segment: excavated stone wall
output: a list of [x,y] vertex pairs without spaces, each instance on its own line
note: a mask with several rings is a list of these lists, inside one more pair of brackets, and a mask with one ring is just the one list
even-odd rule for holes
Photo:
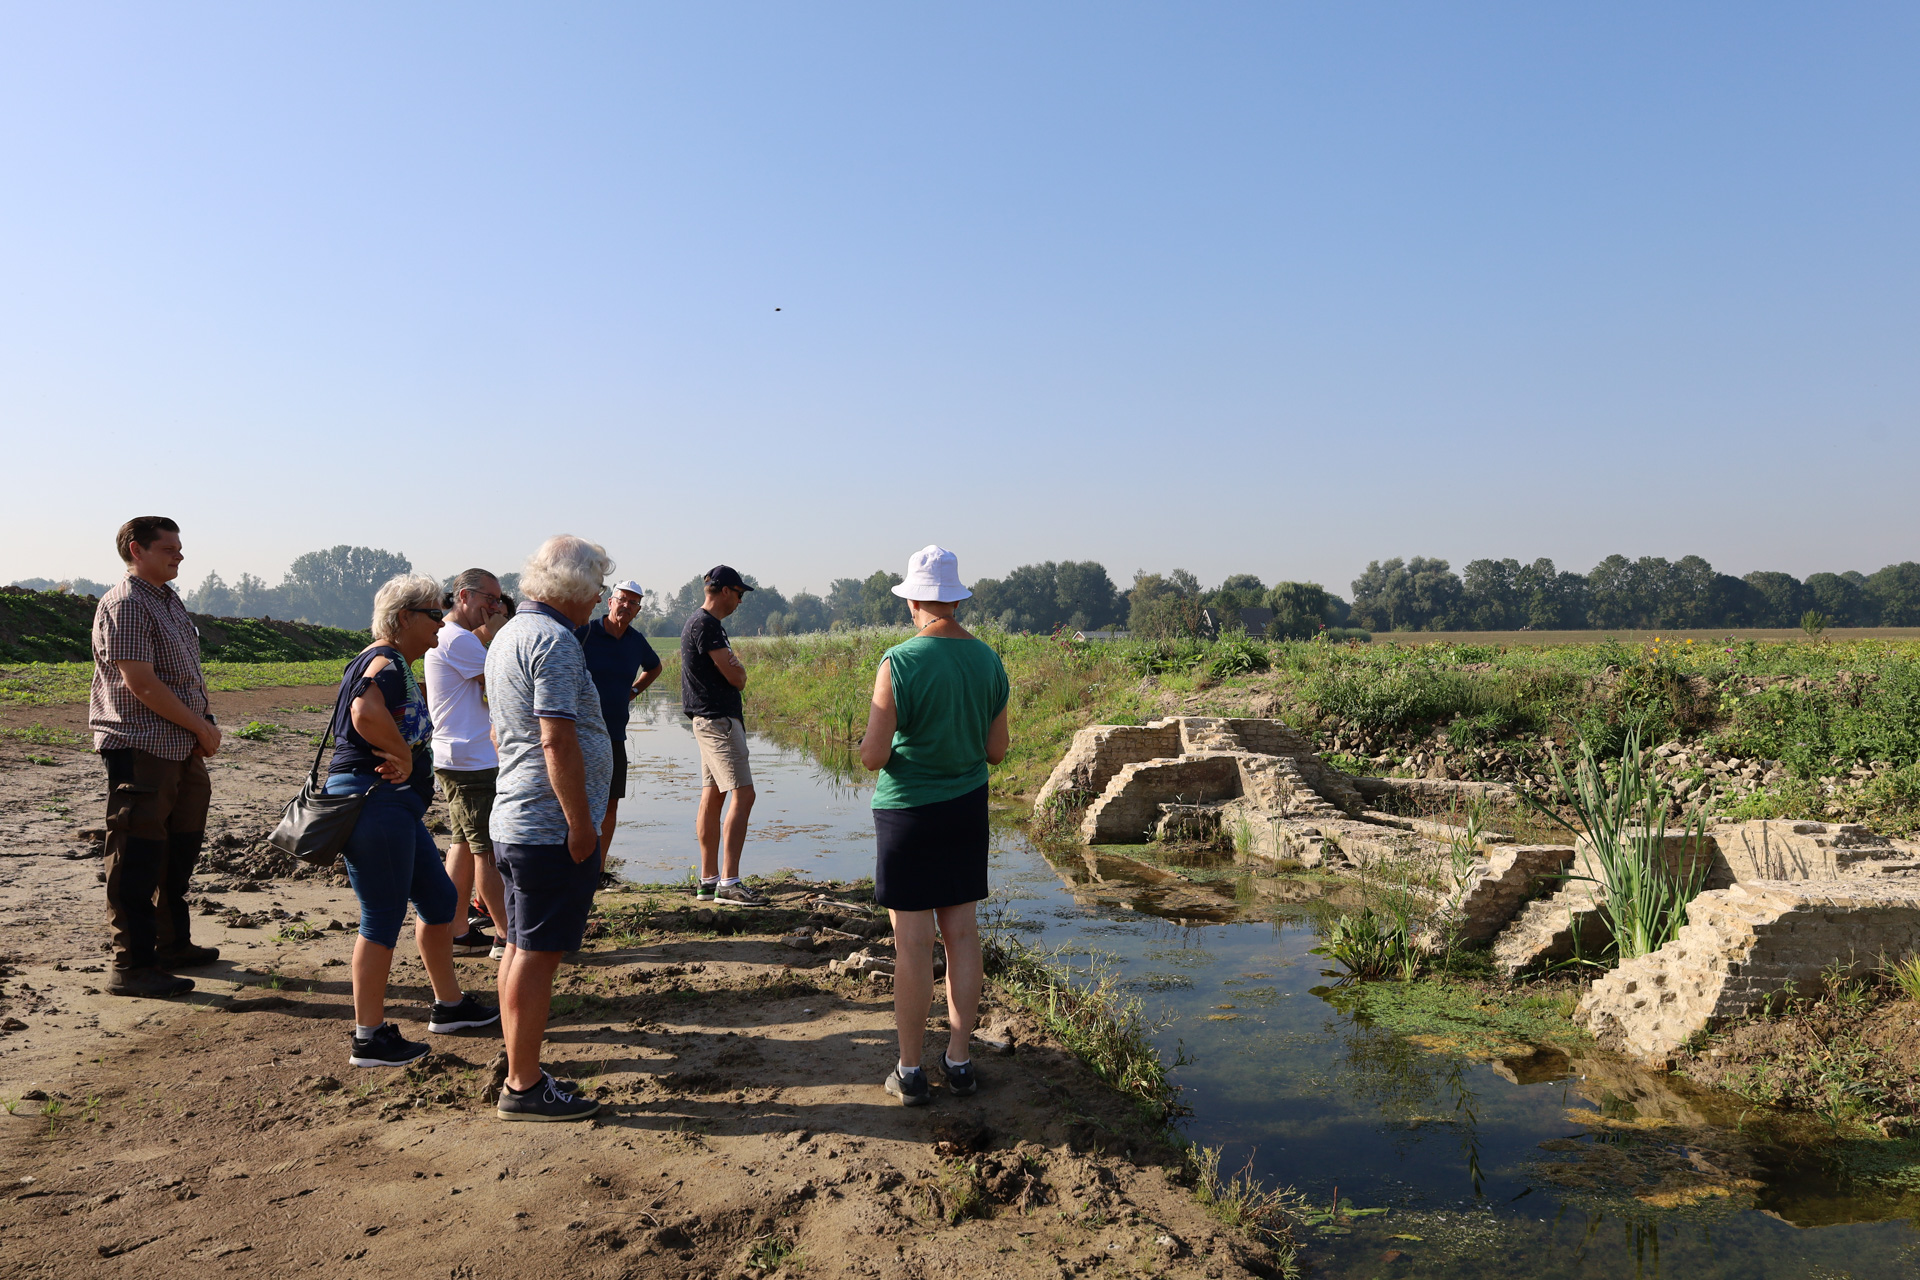
[[1655,1062],[1667,1059],[1693,1034],[1721,1020],[1755,1012],[1790,982],[1803,994],[1819,991],[1823,973],[1836,963],[1854,974],[1874,968],[1882,954],[1895,957],[1920,949],[1920,881],[1857,876],[1844,879],[1752,882],[1703,893],[1688,907],[1688,921],[1673,942],[1650,954],[1628,962],[1594,984],[1574,1015],[1606,1045]]
[[1182,753],[1180,726],[1161,723],[1148,726],[1100,725],[1081,730],[1036,797],[1035,808],[1041,808],[1058,794],[1076,792],[1098,797],[1113,778],[1125,765],[1149,760],[1179,757]]
[[1556,888],[1574,859],[1576,850],[1570,846],[1544,845],[1508,845],[1493,849],[1484,859],[1471,864],[1464,879],[1453,888],[1462,940],[1481,941],[1489,940],[1511,921],[1528,901]]

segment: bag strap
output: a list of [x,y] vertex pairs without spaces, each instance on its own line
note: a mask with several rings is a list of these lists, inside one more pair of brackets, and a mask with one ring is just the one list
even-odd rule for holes
[[336,696],[336,702],[327,726],[321,737],[309,776],[316,787],[319,783],[321,761],[330,740],[336,740],[332,729],[338,720],[348,686],[344,671],[340,688]]

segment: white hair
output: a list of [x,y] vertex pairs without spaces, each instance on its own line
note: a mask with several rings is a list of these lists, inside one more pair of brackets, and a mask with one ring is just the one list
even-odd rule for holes
[[398,634],[404,624],[403,612],[408,609],[437,609],[442,606],[444,593],[442,587],[435,579],[421,575],[399,574],[390,579],[379,588],[374,600],[370,630],[377,640],[390,640]]
[[599,597],[606,577],[612,572],[614,565],[602,546],[571,535],[552,536],[538,548],[525,564],[520,579],[520,589],[523,597],[551,604],[570,603]]

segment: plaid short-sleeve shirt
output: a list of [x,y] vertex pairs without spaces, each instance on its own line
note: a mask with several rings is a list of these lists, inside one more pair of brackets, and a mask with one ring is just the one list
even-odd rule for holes
[[174,591],[129,574],[100,600],[93,623],[92,648],[95,666],[89,701],[89,718],[96,750],[135,748],[168,760],[184,760],[196,746],[195,736],[150,709],[130,690],[116,662],[137,661],[151,664],[158,679],[190,709],[203,716],[208,715],[208,697],[199,657],[199,637],[184,603]]

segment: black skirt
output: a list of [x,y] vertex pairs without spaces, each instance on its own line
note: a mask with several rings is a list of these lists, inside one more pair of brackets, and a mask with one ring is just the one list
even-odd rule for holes
[[986,784],[957,798],[912,808],[872,810],[877,838],[875,901],[883,906],[896,911],[922,911],[980,901],[988,895],[988,788]]

